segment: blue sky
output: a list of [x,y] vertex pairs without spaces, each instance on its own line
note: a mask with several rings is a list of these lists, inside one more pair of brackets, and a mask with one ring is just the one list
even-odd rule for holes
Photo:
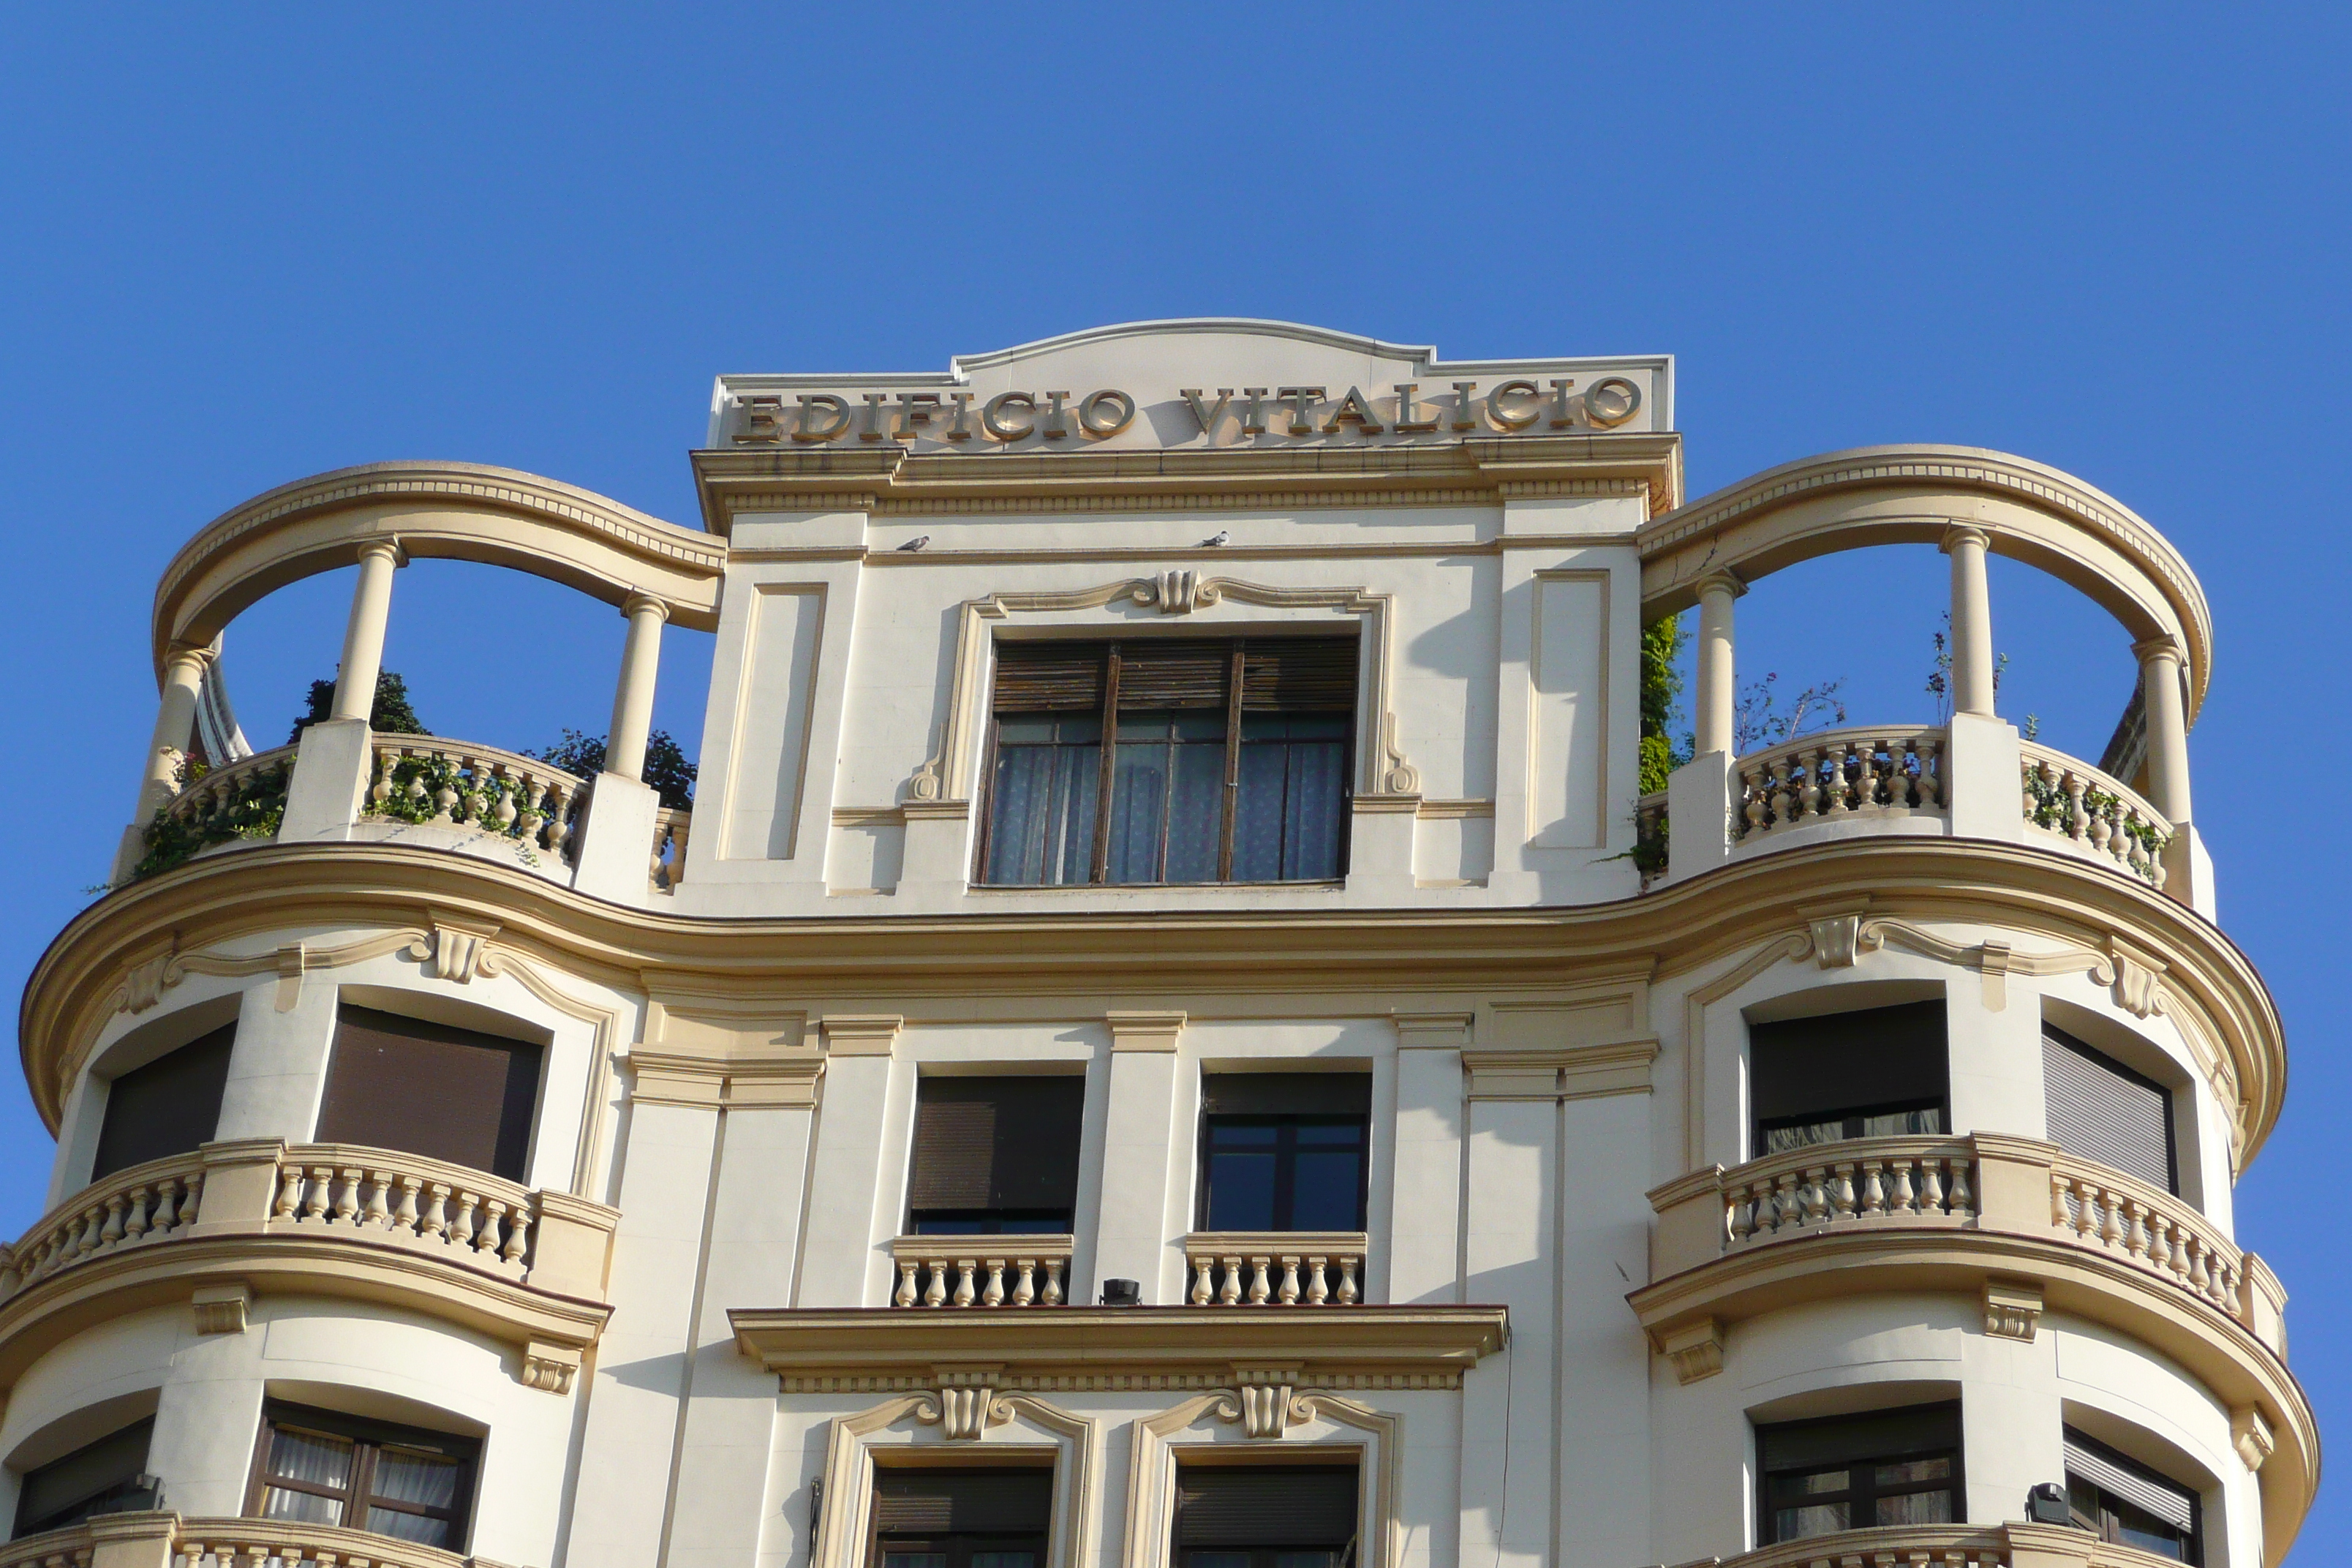
[[[2352,1434],[2351,1247],[2313,1222],[2341,1206],[2344,994],[2347,656],[2346,198],[2352,26],[2339,9],[1355,7],[1208,16],[1143,6],[982,25],[943,10],[666,7],[658,17],[564,8],[320,13],[293,7],[0,14],[0,560],[11,867],[0,915],[0,973],[11,993],[107,868],[153,714],[145,621],[154,578],[178,543],[222,509],[287,479],[361,460],[448,457],[545,472],[682,521],[695,516],[688,467],[715,372],[943,368],[947,358],[1117,320],[1215,313],[1295,319],[1472,355],[1675,353],[1694,495],[1797,456],[1894,439],[1993,446],[2057,465],[2118,496],[2171,537],[2202,577],[2217,622],[2217,675],[2192,750],[2226,928],[2267,973],[2290,1028],[2291,1109],[2240,1190],[2240,1237],[2272,1260],[2294,1294],[2294,1360],[2332,1436]],[[605,725],[622,631],[609,609],[518,579],[436,562],[403,574],[389,654],[434,730],[516,747]],[[1742,675],[1843,683],[1854,722],[1924,719],[1943,561],[1926,548],[1845,557],[1769,578],[1742,602]],[[1996,640],[2011,657],[2001,707],[2061,748],[2095,759],[2134,679],[2124,634],[2073,591],[1997,562]],[[257,743],[279,741],[309,680],[331,674],[349,585],[340,574],[281,592],[230,629],[232,689]],[[34,1217],[50,1147],[18,1084],[0,1079],[0,1235]],[[671,632],[657,721],[696,744],[709,638]],[[2352,1501],[2331,1483],[2294,1561],[2352,1557]]]

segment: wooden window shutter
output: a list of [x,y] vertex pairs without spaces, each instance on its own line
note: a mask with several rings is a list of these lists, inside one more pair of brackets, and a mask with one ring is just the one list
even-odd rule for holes
[[1177,1484],[1177,1543],[1180,1548],[1257,1547],[1342,1548],[1356,1535],[1359,1478],[1353,1467],[1217,1466],[1180,1468]]
[[1097,643],[1000,641],[995,647],[996,671],[992,707],[997,713],[1097,710],[1101,707],[1108,645]]
[[1118,708],[1123,711],[1179,709],[1223,709],[1226,703],[1233,645],[1223,641],[1167,640],[1123,643],[1118,647]]
[[541,1047],[358,1006],[340,1008],[335,1038],[316,1134],[319,1142],[351,1143],[411,1152],[523,1181],[541,1072]]
[[927,1077],[919,1080],[909,1207],[915,1211],[1067,1209],[1075,1208],[1084,1079],[1076,1075],[993,1078]]
[[1349,637],[1252,640],[1244,648],[1242,706],[1246,710],[1281,710],[1296,712],[1351,712],[1355,707],[1359,639]]
[[1002,1470],[877,1468],[875,1482],[875,1526],[880,1532],[896,1534],[993,1533],[1045,1533],[1051,1526],[1053,1471],[1042,1468]]
[[2167,1089],[2058,1030],[2045,1029],[2042,1047],[2049,1140],[2071,1152],[2123,1172],[2164,1191],[2177,1192],[2170,1096]]
[[93,1181],[136,1164],[193,1151],[215,1136],[236,1027],[234,1021],[115,1079],[110,1087],[91,1176]]
[[1254,1072],[1224,1072],[1202,1076],[1203,1112],[1223,1115],[1367,1115],[1370,1108],[1370,1075],[1367,1072],[1263,1073]]

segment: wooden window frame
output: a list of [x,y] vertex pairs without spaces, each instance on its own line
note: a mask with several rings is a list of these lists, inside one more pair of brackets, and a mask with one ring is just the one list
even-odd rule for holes
[[[989,695],[986,740],[980,760],[979,816],[972,879],[974,886],[1015,889],[1049,886],[1132,887],[1302,886],[1344,881],[1349,864],[1358,742],[1356,711],[1362,699],[1353,674],[1341,744],[1345,763],[1339,779],[1338,860],[1333,877],[1238,883],[1232,876],[1242,757],[1246,658],[1253,638],[1218,637],[1085,639],[1067,646],[1102,650],[1101,703],[1094,710],[1100,727],[1095,821],[1087,881],[1064,884],[1000,883],[987,880],[993,836],[1000,721],[1024,711],[1079,713],[1076,709],[998,711],[993,689]],[[1224,647],[1228,656],[1223,709],[1225,724],[1216,879],[1200,882],[1110,882],[1107,875],[1117,761],[1122,648],[1165,647],[1173,645]],[[1357,634],[1326,635],[1309,638],[1276,636],[1255,638],[1258,646],[1310,640],[1361,644]],[[1339,709],[1272,708],[1260,712],[1341,715]],[[1160,861],[1164,870],[1173,788],[1160,829]]]
[[[1948,1447],[1899,1447],[1843,1461],[1850,1484],[1841,1494],[1815,1494],[1808,1503],[1848,1502],[1848,1530],[1879,1529],[1874,1514],[1867,1520],[1855,1518],[1855,1505],[1874,1504],[1882,1498],[1944,1491],[1950,1495],[1952,1523],[1965,1523],[1967,1496],[1964,1466],[1964,1444],[1957,1401],[1943,1401],[1917,1406],[1903,1406],[1815,1419],[1762,1424],[1758,1430],[1758,1541],[1760,1547],[1785,1544],[1775,1530],[1776,1505],[1773,1483],[1776,1477],[1821,1473],[1841,1467],[1833,1460],[1808,1466],[1768,1468],[1764,1459],[1764,1440],[1770,1432],[1916,1414],[1922,1421],[1949,1410],[1955,1436]],[[1874,1482],[1858,1489],[1850,1483],[1854,1472],[1880,1465],[1947,1457],[1950,1465],[1949,1475],[1938,1482],[1897,1486],[1883,1490]],[[1806,1536],[1788,1538],[1791,1541],[1818,1539]]]
[[[266,1494],[272,1488],[331,1499],[343,1503],[342,1527],[369,1533],[365,1519],[371,1508],[446,1521],[452,1536],[440,1549],[464,1555],[470,1534],[470,1519],[481,1458],[482,1440],[450,1433],[386,1422],[272,1399],[265,1402],[251,1465],[244,1516],[259,1519]],[[453,1503],[446,1511],[375,1496],[373,1486],[377,1455],[383,1447],[411,1447],[449,1453],[458,1459],[459,1476]],[[340,1490],[273,1474],[268,1462],[279,1425],[349,1442],[353,1445],[350,1486]]]

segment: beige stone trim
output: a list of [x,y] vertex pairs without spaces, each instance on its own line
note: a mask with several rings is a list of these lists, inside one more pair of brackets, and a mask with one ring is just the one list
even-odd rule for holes
[[[864,1568],[877,1465],[985,1465],[1037,1461],[1054,1473],[1053,1526],[1048,1535],[1051,1568],[1084,1568],[1090,1563],[1097,1529],[1093,1478],[1099,1462],[1100,1424],[1026,1394],[1002,1396],[965,1374],[946,1373],[929,1394],[892,1397],[859,1413],[831,1421],[823,1476],[825,1505],[812,1554],[812,1568]],[[945,1444],[881,1443],[877,1438],[895,1426],[946,1426],[951,1405],[973,1412],[970,1429],[947,1433]],[[985,1439],[986,1429],[1003,1426],[1023,1417],[1052,1436],[1050,1443]],[[971,1397],[948,1400],[950,1392]]]
[[1721,1325],[1711,1317],[1673,1330],[1661,1336],[1659,1348],[1673,1365],[1678,1383],[1686,1385],[1723,1371],[1725,1343]]
[[1456,799],[1442,800],[1422,799],[1416,805],[1416,815],[1423,819],[1454,819],[1492,818],[1495,814],[1495,802],[1490,799]]
[[227,1284],[199,1287],[194,1292],[191,1300],[193,1324],[199,1336],[245,1332],[252,1297],[250,1286],[239,1281]]
[[1174,1053],[1179,1047],[1179,1040],[1189,1018],[1183,1011],[1114,1011],[1104,1016],[1111,1035],[1113,1052],[1150,1052]]
[[2045,1301],[2041,1287],[2031,1282],[1987,1279],[1981,1290],[1986,1334],[2030,1342],[2035,1339]]
[[824,1056],[807,1042],[807,1015],[760,996],[656,991],[648,997],[642,1027],[644,1039],[625,1058],[631,1071],[630,1098],[635,1102],[712,1109],[807,1109],[815,1106]]
[[411,556],[456,558],[507,566],[552,579],[619,605],[633,593],[661,600],[679,624],[714,631],[725,553],[724,541],[658,520],[583,489],[515,470],[457,463],[401,461],[346,468],[292,482],[243,503],[207,525],[176,554],[158,584],[152,637],[159,671],[173,643],[207,645],[239,611],[286,583],[349,563],[366,544],[393,536]]
[[826,1057],[892,1056],[896,1039],[905,1021],[901,1016],[880,1014],[841,1014],[823,1016],[818,1021]]
[[[1240,1453],[1272,1463],[1354,1462],[1359,1470],[1360,1560],[1374,1568],[1402,1568],[1405,1531],[1398,1511],[1402,1469],[1402,1417],[1322,1391],[1299,1391],[1279,1384],[1247,1385],[1194,1397],[1133,1424],[1124,1542],[1120,1560],[1123,1568],[1168,1568],[1172,1543],[1174,1488],[1178,1465],[1185,1457],[1214,1455],[1222,1463]],[[1288,1433],[1294,1425],[1318,1421],[1363,1434],[1361,1440],[1292,1439]],[[1204,1420],[1244,1426],[1245,1438],[1185,1442],[1179,1435],[1200,1426]]]

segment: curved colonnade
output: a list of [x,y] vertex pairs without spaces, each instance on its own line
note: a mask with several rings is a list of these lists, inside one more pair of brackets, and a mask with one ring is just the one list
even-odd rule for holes
[[[2191,837],[2183,737],[2210,681],[2210,619],[2192,576],[2147,525],[2088,486],[2016,458],[1953,448],[1876,448],[1791,463],[1657,518],[1641,531],[1644,617],[1702,607],[1697,777],[1676,775],[1675,868],[1632,904],[1411,916],[704,920],[641,881],[650,814],[611,814],[613,876],[590,879],[599,819],[584,813],[576,879],[478,856],[296,830],[307,805],[291,797],[278,837],[125,884],[62,932],[26,988],[20,1038],[37,1107],[61,1142],[50,1209],[0,1271],[0,1455],[19,1470],[127,1413],[148,1412],[177,1509],[227,1531],[248,1484],[245,1454],[206,1453],[207,1432],[250,1429],[265,1401],[327,1390],[364,1414],[495,1436],[484,1451],[477,1545],[544,1560],[564,1479],[530,1454],[568,1450],[582,1373],[607,1352],[613,1236],[625,1226],[615,1130],[663,1075],[717,1081],[716,1095],[814,1096],[833,1037],[718,1068],[664,1055],[653,991],[680,984],[814,1020],[993,997],[998,1016],[1051,1018],[1108,991],[1132,1009],[1244,997],[1261,1017],[1327,1010],[1371,987],[1438,1014],[1575,974],[1640,973],[1652,1092],[1680,1153],[1653,1190],[1652,1272],[1627,1297],[1654,1348],[1655,1497],[1696,1497],[1747,1461],[1725,1436],[1748,1421],[1832,1415],[1904,1394],[1960,1399],[1972,1433],[1969,1496],[2009,1499],[2052,1472],[2062,1423],[2200,1480],[2231,1567],[2282,1558],[2317,1485],[2316,1426],[2284,1362],[2284,1291],[2230,1237],[2229,1188],[2276,1121],[2286,1076],[2281,1026],[2258,975],[2210,922],[2210,870],[2184,871],[2167,888],[2012,831],[1972,831],[1962,724],[1991,718],[1982,553],[2006,552],[2053,573],[2113,612],[2142,654],[2151,803],[2177,840]],[[302,480],[226,514],[175,557],[156,596],[155,650],[165,694],[140,815],[170,805],[209,647],[234,614],[296,577],[362,562],[343,668],[373,673],[394,566],[419,555],[476,560],[536,573],[620,605],[632,620],[614,734],[648,708],[658,625],[714,626],[728,546],[546,479],[454,465],[394,463]],[[1943,743],[1943,831],[1786,832],[1741,847],[1739,763],[1727,744],[1732,598],[1771,571],[1838,548],[1933,541],[1953,553],[1958,715]],[[549,1062],[526,1173],[504,1184],[404,1156],[313,1143],[310,1116],[338,1004],[358,1001],[543,1044]],[[1950,1136],[1825,1163],[1749,1158],[1742,1101],[1743,1032],[1753,1021],[1934,997],[1952,1015]],[[2052,1145],[2034,1053],[2053,1019],[2139,1066],[2183,1097],[2180,1195],[2144,1191]],[[196,1156],[89,1182],[101,1083],[233,1018],[238,1026],[219,1135]],[[358,748],[309,741],[292,774],[317,821],[349,826],[379,766],[359,691],[337,698]],[[1684,848],[1719,800],[1729,837],[1700,859]],[[620,747],[595,799],[620,799],[636,772]],[[2011,1562],[2011,1545],[1952,1539],[1961,1561]],[[1387,1300],[1379,1237],[1365,1258],[1367,1300]],[[1677,1526],[1718,1541],[1738,1520]]]

